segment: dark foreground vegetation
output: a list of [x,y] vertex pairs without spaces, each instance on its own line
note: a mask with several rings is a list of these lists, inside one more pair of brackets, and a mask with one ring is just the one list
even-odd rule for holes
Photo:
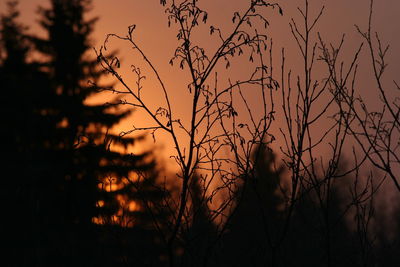
[[[354,68],[360,49],[356,52],[348,70],[337,68],[340,48],[328,47],[319,36],[320,60],[326,64],[328,73],[324,83],[317,84],[310,78],[317,50],[309,37],[322,12],[315,19],[308,16],[308,0],[300,13],[306,22],[304,32],[292,21],[292,32],[302,52],[305,69],[296,86],[290,85],[291,71],[285,71],[285,53],[282,49],[282,74],[279,83],[274,77],[264,58],[272,45],[262,31],[252,29],[269,22],[262,13],[265,8],[284,14],[280,6],[260,0],[249,1],[249,9],[234,14],[233,23],[236,27],[231,34],[224,35],[221,29],[211,26],[211,32],[221,43],[214,56],[207,56],[202,48],[192,43],[190,34],[194,28],[207,23],[207,13],[198,7],[200,1],[160,1],[166,7],[169,24],[177,25],[179,46],[171,62],[190,74],[192,81],[184,90],[190,90],[194,107],[191,126],[173,115],[167,89],[149,59],[143,57],[157,77],[167,104],[152,113],[140,93],[140,82],[143,77],[138,68],[132,66],[133,74],[138,77],[137,87],[129,87],[118,73],[121,63],[116,54],[103,47],[94,52],[91,37],[97,18],[88,18],[91,0],[51,0],[49,8],[38,8],[39,23],[45,33],[45,37],[34,36],[20,21],[17,1],[10,1],[1,16],[0,63],[3,157],[2,194],[2,248],[4,255],[2,266],[299,266],[400,266],[400,220],[399,203],[390,203],[394,207],[387,217],[390,222],[381,219],[379,209],[385,210],[376,198],[381,182],[386,179],[400,195],[398,166],[399,104],[387,97],[380,81],[384,66],[385,50],[380,41],[376,54],[370,25],[367,33],[360,30],[370,51],[381,100],[385,108],[379,112],[369,111],[361,99],[354,98]],[[130,153],[134,147],[140,146],[146,134],[113,134],[112,128],[131,115],[130,106],[147,111],[154,125],[133,131],[148,130],[157,142],[156,131],[165,131],[175,143],[176,154],[172,155],[180,169],[178,174],[165,174],[152,152]],[[210,78],[221,60],[226,68],[243,53],[250,58],[250,64],[256,64],[248,80],[238,81],[224,89],[210,88],[210,84],[217,86],[217,77]],[[270,145],[276,137],[271,134],[270,127],[277,111],[284,115],[287,128],[280,130],[287,147],[281,149],[284,161],[278,160]],[[260,90],[259,121],[242,92],[246,86]],[[331,117],[333,125],[321,139],[313,137],[311,127],[316,120],[323,117]],[[111,91],[118,96],[102,105],[89,105],[87,99],[105,91]],[[126,36],[109,35],[106,39],[116,38],[129,42],[137,54],[145,55],[132,37],[135,28],[131,25]],[[342,147],[350,137],[362,148],[346,161]],[[318,161],[312,152],[322,143],[329,143],[331,149],[324,160]],[[327,95],[321,113],[310,113],[311,108],[323,93]],[[125,86],[118,91],[113,84],[100,84],[106,74]],[[189,144],[183,148],[177,129],[188,135]],[[381,171],[364,173],[366,163],[370,163]],[[273,91],[281,97],[279,111],[274,104]],[[127,103],[123,94],[130,94],[134,100]],[[239,115],[247,112],[249,116],[244,122]],[[241,112],[232,102],[242,102]],[[332,117],[326,114],[335,106]],[[224,149],[233,157],[225,158]]]

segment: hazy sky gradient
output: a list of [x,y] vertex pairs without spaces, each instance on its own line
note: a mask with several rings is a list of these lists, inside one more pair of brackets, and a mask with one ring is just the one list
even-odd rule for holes
[[[164,8],[159,4],[160,0],[93,0],[93,10],[88,17],[98,16],[99,20],[96,26],[93,38],[95,47],[100,48],[107,33],[126,34],[128,25],[137,24],[135,34],[137,42],[159,70],[169,89],[174,103],[174,110],[183,116],[187,115],[188,103],[182,100],[187,96],[186,79],[177,66],[172,67],[168,64],[176,46],[176,32],[174,28],[168,28]],[[317,14],[320,8],[325,4],[325,12],[317,28],[327,42],[339,43],[342,34],[346,34],[346,42],[344,58],[350,57],[362,40],[353,25],[358,24],[362,29],[366,29],[368,20],[369,0],[310,0],[310,4],[314,14]],[[399,77],[400,61],[400,20],[399,16],[400,0],[375,0],[374,9],[374,30],[378,31],[385,42],[391,45],[388,57],[389,67],[386,74],[388,83]],[[280,65],[279,55],[281,48],[285,47],[288,60],[288,68],[296,69],[296,63],[299,58],[298,51],[293,38],[290,34],[289,22],[291,17],[300,19],[297,7],[304,5],[304,0],[276,0],[284,9],[284,16],[280,16],[277,11],[268,11],[267,15],[270,19],[270,26],[266,33],[273,38],[276,56],[274,68],[279,69]],[[229,29],[232,25],[232,13],[243,9],[248,5],[249,0],[201,0],[199,5],[209,12],[209,25],[218,25],[223,29]],[[40,28],[36,22],[38,17],[36,12],[38,5],[48,6],[48,0],[21,0],[20,5],[23,21],[29,25],[32,31],[40,34]],[[109,47],[119,50],[119,55],[128,68],[132,64],[141,64],[138,56],[132,53],[128,46],[120,42],[112,42]],[[147,78],[144,86],[146,95],[156,109],[158,105],[162,105],[160,94],[150,74],[143,66]],[[212,51],[213,43],[208,34],[209,26],[206,26],[197,36],[197,40],[204,46]],[[361,69],[360,85],[367,87],[372,80],[368,80],[370,68]],[[232,68],[230,77],[240,76],[244,70],[246,65],[241,64]],[[129,130],[132,124],[130,120],[121,125],[121,130]],[[144,117],[137,113],[135,121],[139,127]],[[6,0],[0,0],[0,9],[3,13]],[[134,84],[134,79],[126,75],[128,81]],[[104,101],[103,98],[95,101]],[[254,102],[255,108],[258,103]]]

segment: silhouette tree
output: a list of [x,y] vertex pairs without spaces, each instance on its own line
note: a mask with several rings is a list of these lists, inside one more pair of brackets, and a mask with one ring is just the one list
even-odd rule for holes
[[[136,25],[131,25],[126,35],[108,34],[103,46],[96,53],[102,65],[121,85],[121,89],[109,88],[104,89],[116,93],[130,97],[125,106],[137,108],[147,115],[150,121],[139,128],[133,127],[132,132],[147,130],[151,131],[155,140],[162,131],[173,144],[171,148],[173,158],[179,170],[176,177],[179,184],[178,212],[172,222],[172,230],[167,238],[169,266],[176,266],[175,247],[180,243],[184,224],[195,217],[186,216],[190,202],[189,198],[190,182],[196,172],[204,171],[208,173],[207,179],[202,180],[203,187],[212,199],[221,197],[221,201],[215,201],[209,220],[227,214],[234,202],[231,194],[224,194],[231,191],[240,177],[248,173],[250,166],[250,153],[256,145],[262,143],[270,137],[269,129],[274,119],[274,105],[267,104],[273,97],[272,89],[277,89],[278,85],[272,76],[264,56],[268,56],[269,39],[264,31],[269,22],[264,12],[269,9],[277,9],[281,15],[283,10],[276,4],[261,0],[249,1],[246,9],[235,12],[230,19],[233,26],[225,30],[216,25],[209,24],[207,12],[201,8],[198,0],[186,1],[159,1],[165,8],[168,25],[175,30],[178,44],[169,63],[174,68],[180,68],[187,84],[169,87],[150,57],[134,38]],[[127,43],[144,61],[128,65],[137,79],[134,84],[124,79],[119,70],[121,66],[117,57],[107,58],[104,53],[109,47],[111,39],[118,39]],[[230,82],[220,82],[218,73],[225,73],[220,66],[228,68],[242,55],[248,59],[250,65],[242,79],[226,79],[225,74],[223,79]],[[159,106],[155,108],[146,94],[142,93],[144,76],[141,71],[143,65],[157,81],[160,98]],[[190,112],[184,115],[176,111],[173,107],[182,103],[182,99],[173,97],[172,90],[189,94],[188,103]],[[251,87],[262,102],[261,107],[251,108],[245,92]],[[194,32],[203,27],[210,32],[210,38],[196,40]],[[224,220],[220,220],[217,229],[224,231]],[[211,41],[214,49],[208,50]],[[158,93],[152,89],[152,97]],[[216,185],[213,189],[211,184]]]
[[140,156],[137,160],[143,162],[142,169],[139,165],[135,170],[135,173],[127,177],[120,179],[107,179],[107,183],[102,183],[103,189],[110,188],[101,201],[102,205],[105,212],[95,219],[100,219],[101,228],[107,230],[106,237],[104,252],[119,255],[116,261],[109,262],[114,266],[119,263],[123,266],[129,265],[150,266],[165,266],[165,250],[166,244],[165,237],[169,229],[169,221],[171,217],[175,212],[173,208],[167,203],[171,196],[165,189],[165,185],[159,181],[160,176],[158,172],[155,168],[155,161],[148,161],[152,157],[147,153]]
[[[342,189],[348,187],[350,178],[341,176],[344,167],[339,168],[330,178],[329,188],[325,179],[320,177],[317,185],[304,183],[299,187],[298,196],[294,205],[287,204],[288,194],[284,180],[284,169],[282,165],[277,165],[275,154],[267,147],[262,147],[253,152],[254,159],[259,157],[259,161],[254,163],[254,170],[237,190],[235,198],[238,204],[228,225],[227,234],[221,239],[223,258],[221,266],[350,266],[359,262],[356,239],[349,227],[346,220],[348,212],[347,201]],[[289,218],[289,210],[292,206],[293,210]]]
[[[365,224],[369,223],[370,229],[364,226],[365,231],[369,231],[367,232],[369,239],[369,246],[366,246],[366,252],[362,251],[367,255],[361,255],[365,257],[364,266],[397,266],[399,263],[398,253],[400,250],[400,206],[398,205],[399,201],[395,201],[399,198],[396,196],[386,202],[379,203],[374,199],[370,205],[373,211],[368,217],[364,215]],[[387,214],[391,214],[388,209],[394,208],[393,214],[390,218]],[[360,213],[365,211],[369,212],[368,208],[365,208],[360,205],[362,209]],[[388,203],[398,204],[393,206],[388,205]],[[360,241],[363,241],[360,237]]]
[[[4,142],[5,150],[10,157],[4,158],[9,162],[5,166],[11,169],[16,167],[11,165],[18,163],[19,149],[22,149],[22,144],[28,140],[22,138],[27,129],[22,122],[25,115],[30,116],[31,112],[25,114],[24,110],[30,111],[31,103],[22,96],[30,91],[26,86],[29,85],[28,76],[31,69],[27,62],[27,55],[30,48],[26,40],[25,32],[27,28],[23,25],[17,22],[19,14],[17,7],[17,1],[7,2],[8,8],[8,13],[1,16],[1,44],[0,42],[1,59],[0,74],[3,97],[8,100],[2,106],[2,118],[3,126],[9,130],[2,133],[7,142]],[[20,105],[16,105],[10,101],[17,100],[23,101]]]
[[298,193],[299,197],[296,203],[293,215],[284,245],[285,257],[282,257],[282,264],[290,266],[304,265],[319,266],[350,266],[355,265],[358,260],[356,249],[356,239],[354,235],[350,230],[348,223],[346,219],[349,213],[347,204],[349,203],[344,189],[348,188],[351,177],[339,177],[343,170],[340,167],[335,174],[328,178],[329,182],[320,176],[318,185],[312,184],[302,184]]
[[[378,114],[354,106],[352,91],[342,91],[346,84],[336,78],[353,76],[360,47],[346,75],[336,72],[336,57],[340,49],[327,50],[322,38],[314,45],[309,37],[323,10],[311,21],[307,0],[305,9],[298,9],[305,22],[304,32],[293,19],[290,29],[303,56],[304,72],[297,75],[297,88],[292,86],[291,71],[285,72],[285,54],[282,50],[282,79],[279,85],[272,73],[272,43],[258,26],[269,25],[262,8],[276,8],[282,13],[280,6],[263,0],[249,1],[249,9],[233,13],[233,30],[227,33],[221,28],[210,25],[210,34],[217,38],[216,54],[210,54],[194,41],[192,34],[202,21],[206,25],[208,13],[199,8],[198,1],[159,1],[165,6],[169,25],[176,23],[179,44],[170,63],[177,65],[189,75],[191,81],[183,87],[191,96],[191,119],[186,121],[174,112],[172,97],[154,65],[133,38],[135,26],[130,26],[126,36],[108,35],[107,40],[115,38],[126,41],[140,54],[159,82],[166,103],[154,111],[141,92],[141,81],[144,77],[137,66],[131,66],[138,82],[132,87],[119,74],[120,61],[117,57],[104,55],[105,46],[97,52],[97,61],[89,57],[90,38],[96,19],[85,19],[92,2],[88,0],[52,0],[50,9],[40,8],[41,24],[48,34],[46,38],[31,38],[42,57],[40,62],[28,63],[30,45],[25,36],[25,28],[14,20],[18,17],[14,4],[10,4],[10,13],[2,18],[2,53],[0,78],[8,99],[14,100],[2,106],[3,114],[14,113],[4,117],[6,127],[10,129],[4,140],[11,140],[5,147],[9,156],[7,170],[15,174],[7,184],[12,190],[4,194],[7,199],[19,199],[9,213],[19,229],[13,247],[33,244],[35,251],[24,250],[28,257],[18,259],[18,266],[29,265],[50,266],[163,265],[162,243],[168,253],[169,265],[214,265],[213,240],[221,237],[222,257],[214,259],[218,266],[339,266],[360,265],[344,217],[347,211],[341,203],[343,186],[338,168],[347,136],[362,137],[357,141],[367,158],[387,173],[398,188],[394,171],[397,145],[387,144],[396,134],[370,135],[370,130],[377,133],[390,127],[395,134],[399,124],[396,105],[388,105],[390,121],[384,125],[379,124],[385,109]],[[151,154],[125,155],[113,149],[120,145],[126,149],[139,139],[109,134],[109,129],[128,116],[130,112],[118,111],[118,98],[112,105],[88,105],[86,100],[97,92],[95,87],[105,71],[111,74],[124,86],[120,92],[111,86],[102,86],[103,90],[130,95],[133,102],[120,102],[143,110],[153,121],[146,126],[132,131],[148,130],[166,132],[173,142],[176,153],[172,155],[181,169],[175,178],[180,184],[176,205],[170,206],[167,186],[159,186]],[[281,191],[283,167],[273,168],[275,156],[266,146],[274,137],[270,130],[279,110],[287,125],[279,129],[286,146],[281,149],[290,174],[290,194]],[[221,59],[228,70],[232,60],[243,54],[250,56],[249,61],[256,64],[249,78],[223,86],[218,72]],[[329,77],[320,81],[312,79],[312,70],[318,56],[318,45],[329,68]],[[258,116],[246,98],[245,90],[248,86],[260,89],[262,115]],[[380,262],[395,262],[387,247],[395,251],[399,243],[388,244],[385,239],[378,256]],[[376,80],[380,83],[386,51],[378,42],[378,62],[374,66]],[[320,130],[320,118],[329,116],[335,118],[320,138],[315,133]],[[332,153],[318,161],[313,151],[318,151],[321,144],[328,144]],[[279,88],[282,95],[282,110],[275,109],[273,91]],[[363,128],[360,136],[352,121],[358,110],[369,118],[356,118]],[[220,205],[212,210],[206,204],[216,196],[221,197]],[[224,216],[234,203],[233,212],[214,226],[215,215]],[[374,50],[369,30],[362,33],[370,49]],[[196,173],[200,169],[208,172],[208,179],[199,179]],[[268,46],[271,58],[268,67],[264,62]],[[382,150],[393,156],[379,159]],[[347,172],[359,171],[360,166],[356,158],[354,169]],[[31,222],[32,232],[26,229],[27,222]],[[209,187],[210,183],[219,184],[214,188]],[[363,149],[364,141],[371,144]],[[30,122],[21,125],[22,119]],[[28,204],[29,214],[24,209]]]
[[48,84],[47,76],[39,70],[38,65],[29,61],[28,59],[32,50],[32,46],[27,35],[27,27],[18,21],[19,13],[16,0],[7,2],[8,14],[2,14],[1,18],[0,61],[0,78],[2,97],[5,101],[1,106],[2,121],[4,129],[1,134],[3,141],[3,151],[7,156],[3,157],[4,173],[8,175],[2,179],[4,188],[1,199],[3,203],[9,203],[4,206],[8,219],[5,220],[7,227],[2,227],[5,232],[4,236],[8,242],[7,246],[11,251],[5,254],[11,257],[14,266],[30,266],[35,263],[39,250],[37,245],[40,235],[40,229],[38,221],[39,197],[38,191],[41,181],[39,173],[43,173],[45,154],[42,149],[45,139],[45,132],[42,127],[44,120],[43,108],[39,105],[40,90]]
[[218,234],[216,226],[211,218],[212,214],[207,204],[209,199],[205,191],[205,188],[202,187],[204,177],[199,174],[194,174],[189,184],[189,198],[190,202],[183,227],[182,235],[180,244],[183,248],[183,253],[180,258],[181,264],[183,266],[215,266],[215,244],[218,239]]
[[226,236],[222,241],[226,259],[226,266],[274,266],[277,256],[279,240],[282,234],[284,201],[283,194],[283,184],[282,177],[284,170],[283,166],[276,166],[276,156],[269,147],[263,145],[256,148],[253,152],[252,158],[254,167],[238,189],[236,190],[234,199],[237,201],[237,206],[234,214],[229,224]]
[[[91,45],[90,35],[93,30],[96,19],[86,20],[85,15],[90,9],[91,1],[81,0],[68,1],[62,0],[52,0],[49,8],[40,8],[40,23],[47,34],[46,38],[33,37],[29,38],[41,56],[40,61],[31,64],[37,69],[31,70],[25,59],[28,52],[28,46],[22,37],[23,27],[13,21],[18,13],[13,9],[16,4],[10,4],[11,10],[9,15],[3,18],[3,26],[2,37],[4,45],[9,51],[3,61],[2,72],[10,87],[5,87],[10,94],[10,98],[16,98],[20,93],[27,102],[16,114],[27,119],[28,123],[22,125],[18,124],[19,118],[14,117],[9,128],[23,136],[23,138],[15,137],[16,142],[20,140],[28,140],[16,147],[22,151],[17,152],[15,157],[29,157],[30,161],[26,172],[12,179],[18,182],[22,179],[32,186],[26,195],[32,195],[32,201],[28,201],[32,207],[33,214],[34,256],[28,262],[43,266],[101,266],[106,262],[121,263],[121,252],[108,254],[104,253],[99,256],[97,252],[109,247],[104,243],[106,227],[94,224],[94,218],[114,215],[120,210],[122,203],[117,202],[115,190],[104,190],[105,179],[113,179],[118,183],[124,179],[130,179],[135,172],[144,175],[152,173],[148,181],[154,182],[155,178],[154,165],[148,153],[134,155],[117,152],[114,148],[119,147],[126,149],[141,138],[131,138],[110,134],[108,130],[131,113],[117,110],[118,105],[89,105],[85,101],[97,92],[95,87],[88,83],[89,79],[95,82],[101,78],[103,71],[98,69],[97,62],[88,55]],[[127,196],[133,197],[126,184],[118,193],[124,191]],[[146,197],[152,197],[148,185],[142,194],[149,193]],[[20,75],[21,71],[26,69],[27,79]],[[22,169],[23,161],[19,161],[16,168]],[[33,77],[34,83],[28,77]]]

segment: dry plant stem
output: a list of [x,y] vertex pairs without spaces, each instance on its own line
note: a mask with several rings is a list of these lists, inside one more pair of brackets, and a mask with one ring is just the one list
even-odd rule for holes
[[[291,70],[289,71],[287,79],[287,89],[285,86],[285,57],[284,50],[282,50],[282,106],[285,117],[287,130],[287,134],[281,129],[286,145],[286,150],[282,150],[288,160],[287,165],[292,174],[291,182],[292,181],[291,193],[289,200],[288,214],[286,219],[283,233],[283,237],[286,235],[294,208],[297,196],[298,189],[302,179],[302,172],[307,168],[303,158],[303,154],[308,148],[304,148],[306,135],[310,134],[309,127],[315,120],[310,119],[311,106],[316,99],[311,97],[316,90],[316,86],[311,87],[311,78],[312,68],[315,56],[315,44],[313,47],[312,53],[310,56],[310,33],[323,13],[323,7],[315,19],[310,24],[309,19],[309,11],[308,0],[305,3],[305,10],[298,9],[302,16],[304,23],[304,34],[300,31],[296,23],[293,19],[290,25],[293,36],[297,43],[304,60],[304,87],[302,88],[300,84],[300,77],[297,78],[297,89],[296,104],[294,114],[291,108],[292,104]],[[286,89],[288,93],[286,96]]]
[[[179,44],[169,64],[173,65],[177,60],[181,69],[186,69],[191,79],[188,87],[192,102],[190,120],[188,129],[181,118],[173,116],[172,103],[167,89],[157,69],[134,39],[133,33],[135,25],[129,27],[127,36],[119,36],[115,34],[108,34],[103,47],[97,54],[103,68],[114,76],[122,85],[124,89],[118,91],[112,88],[102,88],[117,93],[131,95],[136,102],[124,102],[124,104],[143,109],[150,117],[155,125],[137,128],[123,134],[141,130],[151,130],[154,138],[156,130],[163,130],[171,136],[178,156],[173,156],[181,170],[180,176],[182,180],[177,212],[166,242],[169,252],[169,266],[175,266],[174,253],[176,241],[181,235],[181,227],[187,227],[192,217],[188,197],[191,193],[189,185],[197,170],[207,170],[207,178],[201,179],[202,187],[206,193],[214,180],[219,177],[221,185],[213,189],[209,197],[203,197],[201,202],[207,202],[220,192],[227,191],[228,195],[214,211],[209,220],[215,220],[219,217],[225,217],[218,227],[220,231],[219,236],[226,230],[225,222],[229,220],[229,213],[237,199],[232,198],[233,189],[239,181],[252,173],[253,164],[250,160],[251,153],[256,145],[265,143],[268,136],[267,132],[272,123],[274,111],[272,90],[277,88],[277,84],[272,78],[272,68],[269,74],[263,58],[267,37],[255,30],[253,35],[249,29],[256,28],[255,19],[267,26],[268,22],[259,12],[260,8],[278,7],[281,14],[280,6],[261,0],[252,1],[242,15],[236,11],[233,18],[234,28],[225,39],[221,30],[211,25],[211,35],[216,34],[221,43],[211,57],[206,54],[204,49],[192,42],[192,31],[199,26],[199,22],[207,23],[207,13],[199,8],[196,1],[179,1],[172,1],[166,10],[169,24],[174,23],[177,27]],[[160,85],[163,92],[166,108],[161,107],[155,112],[150,109],[147,102],[140,94],[142,88],[140,83],[144,76],[137,67],[131,66],[137,77],[137,90],[132,89],[119,74],[117,69],[121,62],[116,58],[109,60],[102,54],[107,48],[107,43],[112,37],[128,42],[150,68]],[[218,86],[218,69],[221,61],[225,60],[227,69],[230,65],[230,59],[241,55],[245,49],[250,53],[250,61],[254,62],[254,55],[258,55],[258,65],[247,80],[237,81],[222,89]],[[258,120],[255,113],[251,109],[243,91],[249,86],[259,86],[263,100],[263,117]],[[236,93],[239,97],[239,102],[246,107],[247,113],[251,120],[251,124],[237,124]],[[187,135],[188,143],[184,146],[177,130],[182,130]],[[211,90],[209,81],[212,73],[215,73],[215,87]],[[226,157],[222,154],[225,149],[230,149],[234,157]],[[167,123],[161,122],[160,115],[167,116]],[[268,101],[265,90],[270,90]],[[160,3],[166,6],[167,0]],[[266,105],[271,100],[271,107]]]
[[[371,225],[374,218],[374,213],[375,195],[378,189],[384,181],[385,177],[376,187],[373,182],[374,178],[372,173],[368,175],[367,180],[365,186],[360,186],[359,183],[360,180],[359,175],[359,169],[357,169],[355,173],[355,178],[353,187],[349,190],[351,190],[352,201],[351,205],[355,207],[356,211],[355,217],[357,234],[360,245],[361,251],[361,258],[364,266],[369,266],[368,262],[370,261],[370,256],[372,253],[374,245],[374,237],[371,238]],[[356,163],[357,161],[357,156],[354,150],[353,154]]]
[[[400,108],[396,101],[398,97],[392,102],[389,100],[388,91],[383,84],[383,75],[386,68],[385,57],[388,50],[389,46],[383,47],[378,34],[374,34],[379,48],[375,48],[375,44],[372,35],[372,27],[373,1],[371,1],[368,23],[368,28],[365,33],[356,25],[358,31],[364,39],[367,46],[374,79],[376,82],[376,89],[380,96],[381,105],[376,112],[371,106],[367,105],[361,96],[356,96],[355,83],[355,69],[353,80],[348,79],[352,69],[355,65],[364,43],[362,43],[356,53],[350,69],[343,80],[342,70],[338,74],[338,70],[336,59],[341,49],[341,45],[336,49],[332,47],[331,52],[327,47],[323,45],[324,55],[323,59],[326,63],[331,74],[330,84],[332,84],[333,90],[338,96],[337,101],[340,111],[348,116],[343,122],[347,124],[349,133],[357,142],[362,153],[373,165],[388,175],[392,180],[396,190],[400,192],[400,184],[399,179],[396,174],[396,170],[400,169],[400,159],[398,155],[398,145],[396,141],[400,135],[400,124],[399,120]],[[395,82],[395,93],[398,88]]]
[[[333,236],[331,230],[333,226],[330,218],[332,191],[336,179],[344,177],[358,169],[359,165],[346,170],[340,170],[344,146],[349,137],[350,126],[345,123],[351,118],[351,111],[342,109],[338,112],[334,111],[340,95],[337,90],[328,90],[331,86],[331,81],[336,73],[329,71],[326,78],[321,82],[314,80],[313,73],[316,61],[326,59],[326,50],[321,38],[318,33],[319,42],[312,42],[312,33],[323,13],[323,6],[317,14],[314,19],[310,19],[309,8],[309,1],[305,0],[305,10],[298,8],[304,23],[302,31],[293,18],[290,24],[292,34],[297,44],[304,63],[302,76],[297,76],[295,87],[292,87],[292,73],[291,69],[286,75],[285,67],[285,52],[282,48],[281,84],[282,88],[282,110],[285,117],[286,129],[280,128],[285,144],[285,148],[280,148],[284,155],[286,164],[291,173],[291,190],[287,200],[288,204],[286,217],[282,237],[283,241],[288,230],[296,202],[306,195],[314,195],[322,217],[324,226],[320,233],[324,241],[326,264],[331,267],[333,253],[331,245]],[[322,159],[317,159],[315,150],[327,143],[330,149],[330,155]],[[320,137],[316,137],[315,126],[331,117],[331,123],[324,132],[319,133]],[[346,81],[353,72],[358,53],[345,76]],[[317,56],[318,51],[322,51],[322,57]]]
[[[391,117],[390,126],[390,130],[386,136],[380,136],[378,131],[376,138],[385,146],[383,151],[379,151],[377,148],[377,143],[373,140],[369,143],[375,144],[373,147],[375,156],[376,154],[380,162],[377,162],[371,158],[370,158],[375,166],[386,172],[391,178],[400,193],[400,183],[391,165],[391,158],[393,157],[398,166],[400,162],[398,155],[395,150],[397,150],[397,145],[393,146],[390,144],[394,130],[395,132],[396,130],[395,137],[399,138],[400,130],[400,107],[393,103],[388,99],[386,90],[383,85],[382,76],[387,65],[385,62],[385,57],[389,47],[382,48],[381,41],[377,33],[376,34],[376,40],[378,44],[378,56],[376,56],[375,49],[371,35],[372,29],[373,0],[371,0],[370,5],[369,23],[367,33],[362,33],[358,27],[358,29],[366,41],[369,49],[370,57],[374,73],[374,77],[377,85],[377,88],[382,98],[381,100],[383,105],[382,120],[386,109],[388,110]],[[380,123],[374,126],[381,126],[382,131],[385,126]],[[365,135],[369,140],[369,136],[365,131]],[[388,136],[387,143],[385,142]]]
[[[396,103],[396,98],[392,103],[388,96],[389,91],[384,87],[383,76],[386,67],[385,58],[389,46],[383,47],[379,36],[375,33],[377,48],[371,34],[372,30],[373,1],[371,0],[367,32],[363,32],[356,26],[358,31],[365,40],[357,49],[351,62],[348,71],[344,71],[344,62],[339,63],[338,58],[342,48],[343,40],[336,49],[332,44],[329,50],[320,36],[320,42],[323,56],[321,58],[327,65],[329,73],[329,85],[342,119],[338,122],[346,128],[346,132],[358,145],[360,152],[353,150],[354,160],[354,166],[352,170],[354,175],[354,185],[351,189],[352,202],[350,206],[355,207],[356,228],[361,250],[361,256],[364,266],[368,266],[372,256],[375,237],[371,236],[371,224],[375,217],[374,213],[375,195],[387,177],[390,177],[397,191],[400,191],[399,182],[396,172],[399,168],[398,145],[392,142],[400,137],[399,121],[399,107]],[[373,72],[373,77],[376,82],[376,90],[380,94],[381,106],[377,110],[366,103],[356,90],[356,78],[358,59],[364,45],[367,46],[370,62]],[[378,169],[383,170],[383,178],[376,183],[377,177],[372,172],[363,180],[359,172],[367,159]],[[395,82],[395,93],[398,88]]]

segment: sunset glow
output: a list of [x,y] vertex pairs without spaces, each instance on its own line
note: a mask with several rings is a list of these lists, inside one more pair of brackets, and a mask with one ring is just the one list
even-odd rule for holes
[[400,0],[294,0],[290,1],[244,0],[0,0],[0,83],[3,94],[3,115],[5,163],[4,205],[8,216],[4,246],[14,266],[63,267],[81,266],[118,267],[129,266],[198,267],[268,266],[275,267],[316,266],[341,267],[400,266],[400,79]]

